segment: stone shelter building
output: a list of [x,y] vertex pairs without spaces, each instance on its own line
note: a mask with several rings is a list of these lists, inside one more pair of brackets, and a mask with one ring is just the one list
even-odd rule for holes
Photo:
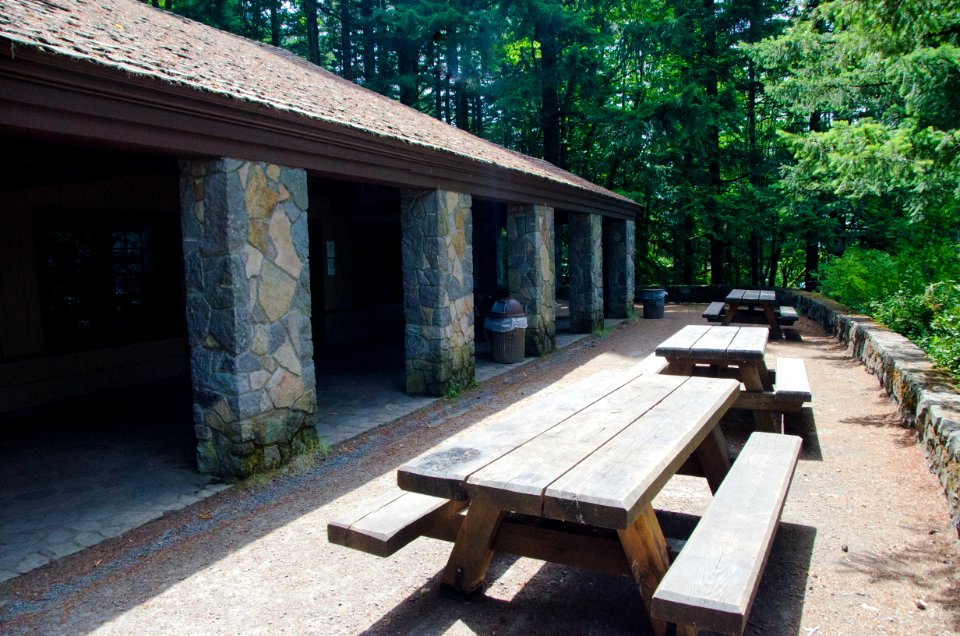
[[0,6],[0,138],[3,166],[0,188],[0,416],[69,397],[190,373],[199,470],[232,478],[280,464],[316,440],[316,369],[328,345],[381,338],[404,341],[407,392],[440,395],[473,382],[480,299],[506,292],[523,302],[528,320],[527,355],[541,355],[555,348],[556,224],[562,220],[569,238],[571,328],[590,332],[606,317],[625,317],[633,308],[634,202],[544,162],[507,150],[350,83],[283,50],[239,38],[132,0],[86,2],[7,0]]

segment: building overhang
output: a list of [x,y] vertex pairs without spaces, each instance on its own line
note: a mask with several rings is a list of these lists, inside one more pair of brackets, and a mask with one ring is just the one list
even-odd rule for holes
[[636,218],[637,203],[443,151],[378,135],[366,131],[154,79],[24,46],[0,38],[0,132],[13,135],[51,139],[188,158],[224,156],[303,168],[315,175],[402,188],[453,190],[496,201],[523,204],[545,204],[558,209],[629,219]]

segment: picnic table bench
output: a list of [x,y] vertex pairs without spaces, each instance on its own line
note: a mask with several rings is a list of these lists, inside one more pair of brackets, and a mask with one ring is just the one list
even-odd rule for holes
[[718,375],[727,374],[743,382],[743,389],[733,407],[753,410],[755,423],[760,431],[777,432],[781,429],[772,413],[796,413],[802,411],[803,405],[813,399],[802,358],[778,356],[775,371],[768,370],[765,359],[765,352],[768,339],[768,330],[761,327],[749,327],[688,325],[660,344],[655,351],[656,355],[664,357],[668,364],[663,373],[683,375],[708,372]]
[[[657,634],[666,633],[666,621],[703,626],[711,623],[692,610],[687,619],[674,603],[669,617],[657,618],[652,605],[655,593],[670,565],[666,539],[651,504],[661,487],[685,465],[695,464],[718,495],[752,478],[764,493],[773,487],[750,461],[732,471],[717,421],[738,396],[738,383],[732,379],[655,375],[662,362],[650,357],[631,372],[601,372],[559,393],[529,400],[466,431],[398,469],[398,489],[327,526],[329,541],[380,555],[390,554],[418,536],[428,536],[454,542],[442,579],[442,589],[458,597],[481,589],[493,552],[505,552],[635,578]],[[760,569],[771,538],[747,541],[731,536],[729,571],[741,571],[743,549],[756,556],[749,567]],[[762,525],[769,531],[771,517],[779,518],[782,495],[751,503],[751,519],[760,524],[757,507],[764,509]],[[728,589],[752,599],[759,577],[741,576]],[[784,464],[782,455],[765,446],[754,452],[779,465]],[[727,474],[740,476],[725,489]],[[714,622],[721,627],[732,623],[726,618]],[[793,466],[789,461],[784,469],[792,474]]]
[[731,323],[767,323],[771,336],[778,339],[782,336],[781,326],[791,326],[799,319],[795,307],[777,305],[776,294],[772,291],[732,289],[727,295],[724,301],[711,302],[701,316],[711,322],[718,322],[725,326]]

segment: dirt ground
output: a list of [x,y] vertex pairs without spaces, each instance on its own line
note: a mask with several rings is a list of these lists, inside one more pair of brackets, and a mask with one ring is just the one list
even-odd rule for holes
[[[148,633],[205,634],[592,634],[649,633],[639,594],[631,579],[596,574],[502,554],[494,559],[485,592],[468,602],[449,600],[436,592],[450,544],[421,538],[389,558],[379,558],[327,543],[326,523],[393,485],[396,467],[468,426],[508,408],[534,391],[562,391],[565,384],[598,370],[631,366],[684,323],[701,323],[699,306],[668,306],[663,320],[637,320],[513,371],[471,391],[341,445],[329,458],[302,461],[274,476],[251,481],[82,552],[0,585],[0,634]],[[960,547],[937,479],[928,471],[912,431],[900,426],[895,407],[872,377],[835,341],[801,320],[799,338],[770,344],[768,354],[804,357],[814,396],[813,415],[798,427],[805,444],[746,634],[960,634]],[[654,504],[682,522],[702,511],[710,497],[704,481],[680,476],[669,483]],[[725,426],[732,445],[742,441],[744,432],[735,416]]]

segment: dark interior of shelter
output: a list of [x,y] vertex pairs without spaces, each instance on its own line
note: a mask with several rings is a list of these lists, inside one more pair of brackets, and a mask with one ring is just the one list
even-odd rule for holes
[[172,158],[8,137],[0,140],[4,148],[0,185],[4,231],[0,238],[0,418],[9,434],[3,436],[5,448],[42,445],[43,440],[72,440],[78,443],[118,435],[157,439],[157,444],[191,462],[194,448],[187,355],[179,211],[178,163]]
[[[31,444],[54,435],[166,435],[191,457],[194,446],[184,294],[178,164],[175,158],[69,144],[5,137],[2,177],[4,231],[0,238],[0,420],[16,433],[17,444]],[[404,326],[399,189],[311,176],[308,181],[314,349],[318,380],[344,369],[359,374],[366,368],[388,369],[398,392],[404,388]],[[473,252],[477,349],[484,352],[483,316],[495,300],[507,294],[506,204],[475,198],[473,202]],[[4,436],[4,445],[14,444],[14,436]]]

